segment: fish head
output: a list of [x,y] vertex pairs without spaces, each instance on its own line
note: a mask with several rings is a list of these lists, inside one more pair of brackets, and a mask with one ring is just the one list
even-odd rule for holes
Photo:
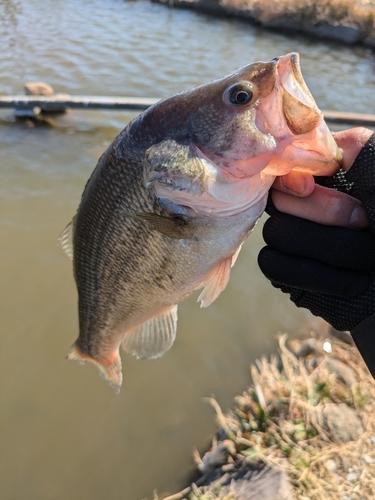
[[321,175],[329,175],[339,169],[340,152],[330,132],[316,103],[303,78],[297,53],[292,53],[274,59],[267,63],[258,62],[244,67],[218,83],[212,82],[211,87],[217,85],[218,89],[212,92],[210,102],[203,103],[193,115],[191,120],[198,147],[218,165],[237,177],[253,175],[265,169],[268,174],[283,175],[294,169],[303,170]]
[[146,155],[149,168],[147,176],[147,184],[153,187],[157,196],[177,204],[189,206],[199,214],[225,216],[240,212],[263,199],[276,176],[285,174],[294,169],[320,175],[329,175],[339,169],[340,152],[302,76],[298,54],[293,53],[265,62],[258,62],[242,67],[234,73],[218,80],[173,97],[161,103],[157,120],[164,132],[162,138],[148,149]]

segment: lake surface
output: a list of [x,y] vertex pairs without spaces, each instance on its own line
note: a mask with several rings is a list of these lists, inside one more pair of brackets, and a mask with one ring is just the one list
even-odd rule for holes
[[[65,355],[78,334],[76,293],[71,263],[57,246],[57,237],[75,213],[84,185],[101,153],[135,113],[76,111],[56,119],[54,126],[34,126],[29,122],[16,122],[8,110],[0,114],[0,406],[0,498],[11,500],[151,499],[155,488],[161,497],[184,487],[193,464],[192,453],[195,446],[203,453],[215,431],[214,412],[201,398],[214,394],[224,410],[230,407],[234,397],[250,384],[249,364],[258,357],[275,349],[277,332],[295,332],[313,318],[305,311],[296,309],[266,281],[256,267],[256,256],[262,245],[261,222],[244,246],[226,290],[210,308],[200,310],[195,295],[180,306],[177,339],[172,349],[158,361],[138,361],[123,354],[124,386],[119,396],[99,377],[96,367],[65,362]],[[303,74],[321,109],[374,113],[375,56],[368,50],[266,32],[238,21],[218,19],[188,11],[174,10],[144,1],[130,2],[119,0],[3,0],[0,5],[0,94],[22,94],[24,82],[42,80],[52,85],[56,91],[74,94],[162,97],[219,77],[249,62],[268,59],[292,51],[300,52]]]

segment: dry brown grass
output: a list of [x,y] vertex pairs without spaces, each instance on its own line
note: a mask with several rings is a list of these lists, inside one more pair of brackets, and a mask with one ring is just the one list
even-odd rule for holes
[[[235,400],[235,409],[224,415],[214,398],[209,400],[216,412],[219,425],[235,446],[236,457],[229,456],[229,462],[244,459],[251,463],[262,463],[284,470],[293,484],[295,500],[375,500],[375,383],[355,348],[331,338],[332,353],[327,353],[323,348],[323,340],[316,339],[316,350],[306,357],[298,357],[294,354],[301,347],[301,341],[292,341],[287,347],[285,335],[280,338],[280,352],[269,361],[265,357],[250,368],[254,384]],[[344,404],[353,409],[362,422],[364,431],[357,439],[342,444],[335,442],[330,432],[322,428],[318,417],[319,411],[328,404]],[[207,490],[194,486],[181,497],[191,500],[210,500],[216,498],[232,499],[220,493],[220,488]],[[218,443],[216,437],[213,442],[214,449]]]
[[[232,432],[248,440],[249,448],[242,453],[252,455],[268,464],[283,468],[289,476],[295,488],[296,499],[302,500],[307,497],[311,500],[326,498],[342,500],[345,495],[357,494],[353,498],[374,499],[375,482],[375,383],[355,348],[337,341],[330,341],[333,349],[330,354],[323,351],[323,341],[318,341],[318,348],[313,357],[298,359],[285,344],[286,336],[280,338],[280,354],[283,370],[280,374],[276,356],[269,362],[264,358],[258,367],[251,367],[254,386],[236,400],[237,408],[225,419]],[[355,410],[363,423],[365,431],[358,440],[339,445],[318,425],[317,408],[328,403],[344,403]],[[349,366],[355,375],[355,383],[350,386],[340,370],[336,372],[329,367],[329,361],[332,357]],[[258,403],[260,393],[264,396],[265,406]],[[347,480],[354,475],[358,478],[354,481]]]

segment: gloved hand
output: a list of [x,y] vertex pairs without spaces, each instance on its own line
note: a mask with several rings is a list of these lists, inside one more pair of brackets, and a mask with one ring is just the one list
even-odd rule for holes
[[290,295],[290,299],[299,307],[305,307],[315,315],[322,317],[338,330],[349,330],[371,372],[375,377],[375,133],[369,139],[357,157],[349,171],[338,179],[331,178],[327,181],[340,190],[341,185],[346,192],[362,201],[370,227],[364,230],[351,229],[347,227],[328,226],[280,212],[270,205],[271,216],[264,225],[263,234],[268,246],[262,249],[258,258],[259,265],[262,271],[275,287]]

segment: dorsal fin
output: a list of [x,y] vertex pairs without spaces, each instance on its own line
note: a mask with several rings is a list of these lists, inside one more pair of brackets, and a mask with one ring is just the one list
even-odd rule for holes
[[61,234],[58,239],[58,243],[59,247],[63,250],[70,259],[73,260],[73,233],[75,217],[73,217],[72,221],[68,224]]
[[153,317],[128,333],[122,342],[123,349],[128,353],[135,356],[139,359],[146,358],[157,358],[163,355],[172,346],[176,336],[177,320],[177,304],[163,311],[161,314]]

